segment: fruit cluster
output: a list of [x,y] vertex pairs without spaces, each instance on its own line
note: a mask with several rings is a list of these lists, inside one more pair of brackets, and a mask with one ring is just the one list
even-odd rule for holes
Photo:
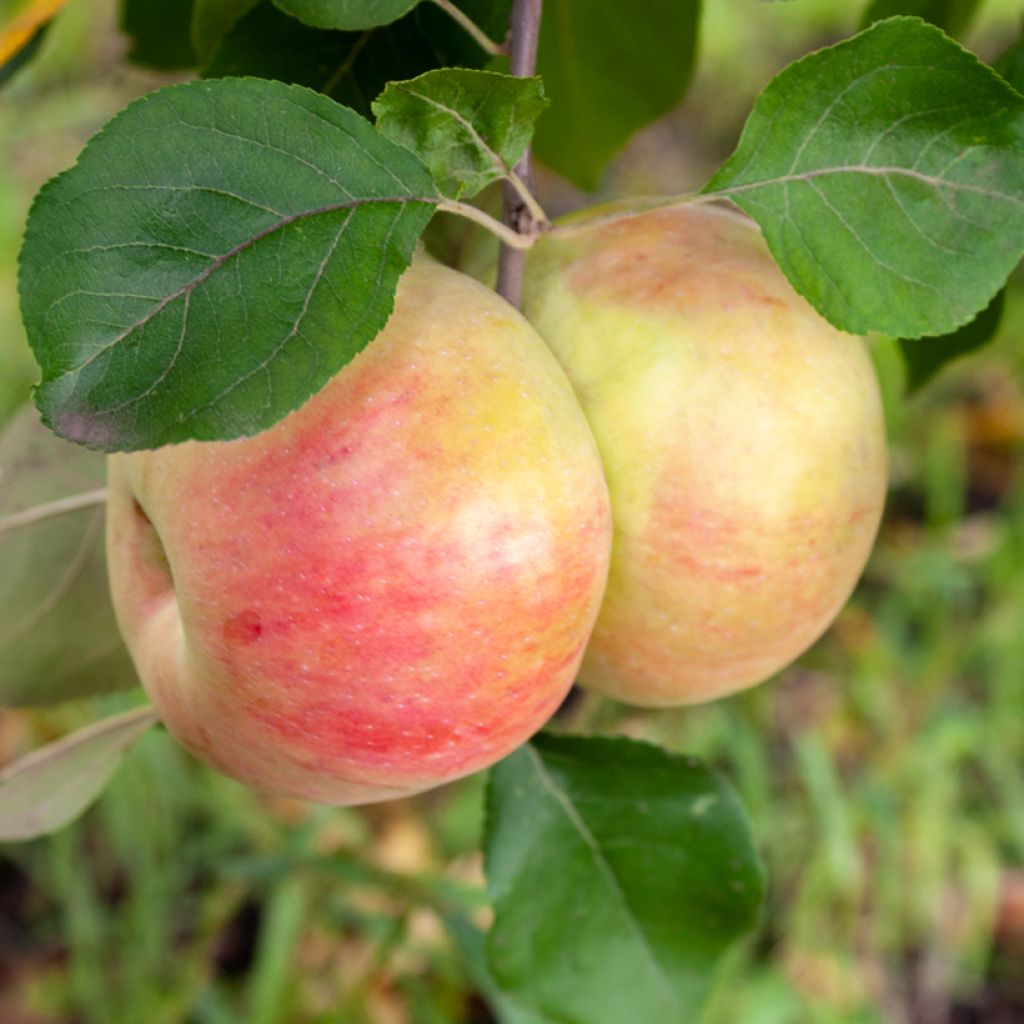
[[704,701],[763,680],[797,656],[824,631],[855,585],[873,542],[885,494],[885,442],[878,388],[863,343],[830,327],[789,287],[752,223],[737,215],[705,206],[595,215],[536,245],[528,257],[522,316],[485,285],[419,256],[400,283],[393,316],[376,340],[311,401],[264,434],[240,441],[182,445],[111,458],[108,548],[115,608],[139,675],[167,727],[194,753],[232,776],[269,790],[330,803],[357,803],[414,793],[488,766],[523,742],[554,713],[575,679],[626,702],[659,707]]

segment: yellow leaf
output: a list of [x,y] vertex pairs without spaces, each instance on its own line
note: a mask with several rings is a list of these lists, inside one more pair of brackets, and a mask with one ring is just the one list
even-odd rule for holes
[[28,44],[32,39],[66,4],[68,0],[29,0],[6,26],[0,27],[0,67],[6,64]]

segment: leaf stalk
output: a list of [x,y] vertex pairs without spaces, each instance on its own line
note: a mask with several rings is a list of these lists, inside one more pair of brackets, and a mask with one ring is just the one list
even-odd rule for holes
[[534,230],[527,233],[521,233],[491,216],[482,210],[467,203],[447,199],[437,202],[437,209],[462,216],[479,224],[497,236],[502,244],[502,252],[506,247],[521,253],[532,247],[536,240],[538,232]]
[[508,51],[505,46],[494,41],[467,15],[450,0],[432,0],[435,4],[443,10],[472,37],[483,50],[493,56],[505,55]]

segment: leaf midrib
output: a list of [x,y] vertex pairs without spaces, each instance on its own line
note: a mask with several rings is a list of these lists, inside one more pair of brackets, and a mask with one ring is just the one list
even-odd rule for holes
[[714,190],[703,194],[707,198],[727,197],[773,186],[794,183],[805,183],[816,178],[841,175],[849,173],[883,177],[907,177],[931,186],[980,195],[1024,207],[1024,198],[964,182],[952,180],[912,169],[895,166],[852,164],[843,164],[795,173],[775,176]]
[[116,336],[95,350],[80,364],[48,380],[57,379],[79,374],[93,362],[120,343],[133,332],[147,324],[175,300],[184,296],[188,296],[215,272],[223,267],[232,259],[275,232],[301,220],[366,205],[423,203],[436,205],[440,201],[439,197],[419,196],[389,196],[360,198],[325,205],[289,215],[237,244],[223,254],[213,259],[211,263],[190,280],[165,297],[144,315],[127,326]]
[[636,935],[654,969],[655,977],[659,979],[671,1005],[678,1015],[681,1009],[677,993],[665,975],[665,970],[637,919],[615,871],[605,855],[596,837],[566,793],[557,784],[540,755],[532,744],[528,744],[526,750],[534,763],[539,780],[565,814],[592,854],[599,871],[606,880],[609,889],[623,909],[627,922]]

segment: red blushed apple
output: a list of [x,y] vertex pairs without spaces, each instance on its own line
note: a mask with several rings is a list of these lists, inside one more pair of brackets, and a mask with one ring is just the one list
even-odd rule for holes
[[611,531],[607,491],[594,441],[566,377],[533,328],[494,292],[456,272],[419,258],[401,280],[393,315],[380,335],[313,399],[267,432],[238,442],[192,443],[111,458],[107,546],[117,617],[146,690],[170,730],[196,755],[240,780],[269,791],[330,803],[360,803],[418,792],[489,765],[528,739],[558,708],[573,680],[606,583]]
[[822,633],[848,598],[873,545],[886,490],[886,451],[881,403],[873,369],[862,341],[831,328],[788,284],[751,220],[704,205],[613,216],[616,210],[597,210],[537,245],[528,256],[523,308],[569,374],[601,451],[612,500],[615,534],[607,594],[581,670],[581,681],[630,703],[665,706],[708,700],[761,681],[791,661]]

